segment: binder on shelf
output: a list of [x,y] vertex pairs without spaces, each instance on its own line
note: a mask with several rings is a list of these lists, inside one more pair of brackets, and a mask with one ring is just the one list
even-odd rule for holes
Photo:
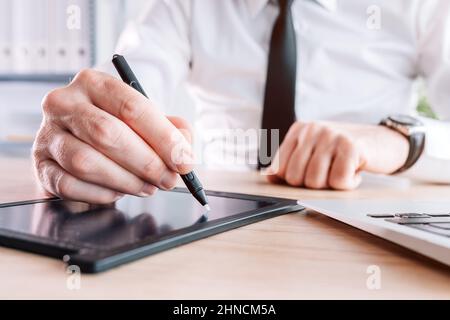
[[4,72],[8,73],[11,72],[12,56],[11,40],[12,34],[12,29],[11,31],[12,23],[11,17],[12,5],[13,1],[7,0],[0,0],[0,8],[2,8],[2,13],[0,13],[0,72]]
[[95,49],[95,0],[0,0],[0,50],[0,80],[67,80],[80,69],[94,65]]

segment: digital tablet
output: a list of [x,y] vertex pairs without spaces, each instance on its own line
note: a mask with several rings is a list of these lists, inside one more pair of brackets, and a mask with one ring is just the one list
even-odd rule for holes
[[304,209],[294,200],[215,192],[207,192],[211,211],[206,215],[202,206],[184,189],[177,189],[173,191],[160,191],[152,197],[144,198],[126,196],[114,204],[103,206],[53,199],[14,203],[0,205],[0,245],[62,259],[72,265],[77,265],[84,273],[95,273],[183,244],[221,232],[275,216]]

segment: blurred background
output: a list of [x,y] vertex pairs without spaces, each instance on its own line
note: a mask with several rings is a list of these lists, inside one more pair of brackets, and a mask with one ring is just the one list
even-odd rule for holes
[[151,5],[151,1],[141,0],[0,0],[0,153],[11,155],[21,155],[28,154],[35,134],[41,122],[40,104],[45,93],[54,88],[67,84],[81,68],[94,66],[106,62],[111,59],[118,37],[128,20],[136,17],[145,6]]
[[[40,104],[43,97],[50,90],[68,83],[81,68],[90,67],[107,62],[111,59],[119,34],[129,20],[137,17],[144,8],[159,0],[0,0],[0,154],[17,155],[28,155],[35,134],[41,122]],[[427,103],[424,92],[420,92],[422,98],[418,107],[420,112],[429,116],[434,116]],[[193,112],[187,112],[188,108],[175,107],[176,110],[165,110],[169,113],[177,114],[193,121]],[[183,99],[183,105],[189,104],[188,99]]]

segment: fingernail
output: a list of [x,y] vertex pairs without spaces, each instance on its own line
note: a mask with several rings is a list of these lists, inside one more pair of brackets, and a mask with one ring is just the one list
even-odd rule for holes
[[161,185],[165,190],[171,189],[175,186],[176,180],[176,174],[171,172],[168,172],[164,173],[161,179]]
[[181,148],[180,149],[177,159],[175,159],[174,163],[176,164],[177,168],[180,168],[180,166],[189,165],[195,164],[194,163],[194,157],[192,149],[189,145],[185,145]]
[[146,182],[142,190],[138,195],[138,196],[143,197],[147,197],[153,195],[158,189],[157,187]]
[[185,156],[184,161],[185,159],[186,164],[193,164],[194,162],[194,156],[192,148],[188,144],[188,146],[185,150],[184,154]]

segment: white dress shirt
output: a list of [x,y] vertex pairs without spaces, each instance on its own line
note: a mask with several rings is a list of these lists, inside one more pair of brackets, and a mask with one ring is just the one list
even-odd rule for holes
[[[427,134],[425,151],[417,163],[404,174],[413,178],[435,182],[450,183],[450,79],[450,0],[294,0],[292,11],[297,42],[296,116],[301,121],[325,120],[375,124],[391,113],[414,114],[418,101],[416,81],[419,76],[425,80],[428,99],[441,121],[425,119]],[[226,158],[240,146],[231,147],[222,141],[232,129],[260,129],[269,45],[273,25],[279,10],[275,0],[158,0],[151,3],[138,20],[130,23],[119,40],[118,52],[125,55],[153,100],[162,106],[171,106],[181,85],[187,83],[194,100],[196,111],[196,127],[203,150],[202,162],[210,166],[227,165]],[[256,160],[257,143],[251,143],[245,155]]]

